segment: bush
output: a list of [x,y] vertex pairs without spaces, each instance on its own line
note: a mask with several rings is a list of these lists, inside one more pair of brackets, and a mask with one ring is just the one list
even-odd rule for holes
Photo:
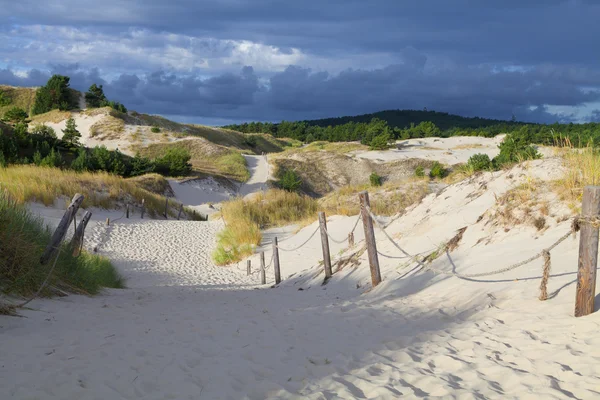
[[425,172],[424,168],[425,167],[419,166],[415,169],[415,176],[418,177],[423,177],[425,176]]
[[503,166],[522,161],[541,158],[541,156],[531,144],[534,138],[532,133],[530,132],[525,127],[520,130],[507,135],[499,147],[500,149],[500,154],[493,159],[493,164],[495,168],[502,168]]
[[58,167],[62,166],[63,162],[62,156],[61,155],[59,151],[55,151],[54,147],[48,155],[41,160],[39,165],[45,167]]
[[10,104],[11,104],[11,99],[2,91],[0,91],[0,107],[6,106]]
[[279,181],[281,188],[289,192],[296,192],[302,186],[302,181],[300,177],[295,170],[286,170],[282,173]]
[[479,153],[474,155],[470,157],[466,165],[474,171],[479,171],[488,170],[492,168],[492,163],[488,155]]
[[24,122],[28,117],[28,116],[27,112],[20,108],[16,106],[14,106],[5,112],[3,119],[6,121],[13,123]]
[[157,172],[162,172],[172,176],[183,176],[188,174],[191,172],[192,166],[190,163],[191,157],[190,153],[185,149],[178,147],[174,147],[167,150],[164,156],[155,160],[156,168]]
[[372,174],[371,172],[370,178],[369,176],[371,186],[377,187],[382,185],[382,177],[377,174],[378,173],[373,172]]
[[55,130],[51,127],[47,126],[43,124],[36,124],[33,129],[31,133],[39,135],[45,138],[51,138],[55,139],[57,137],[56,134]]
[[447,173],[446,169],[444,168],[442,164],[436,161],[432,167],[429,175],[430,175],[431,178],[443,178]]
[[93,166],[90,158],[87,153],[87,149],[81,148],[83,149],[79,149],[77,157],[72,161],[71,165],[71,169],[80,172],[91,170]]
[[160,128],[157,126],[152,126],[151,128],[151,132],[155,133],[159,133],[160,132]]
[[370,149],[373,150],[384,150],[388,148],[389,148],[390,137],[389,133],[386,132],[381,134],[374,137],[369,144]]
[[244,138],[244,143],[250,147],[256,147],[257,143],[257,139],[256,136],[252,135],[246,135]]

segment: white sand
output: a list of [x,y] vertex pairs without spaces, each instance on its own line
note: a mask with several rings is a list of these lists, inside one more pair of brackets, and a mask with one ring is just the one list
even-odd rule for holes
[[493,138],[475,137],[460,137],[460,136],[445,138],[427,138],[403,140],[397,142],[397,149],[393,149],[382,151],[363,151],[354,153],[356,157],[377,161],[386,162],[414,158],[428,159],[450,165],[467,162],[472,155],[479,153],[487,154],[491,158],[495,157],[499,152],[498,146],[506,135],[499,135]]
[[[253,285],[259,275],[245,276],[245,262],[224,269],[213,266],[208,257],[218,225],[198,222],[132,220],[103,233],[100,225],[91,237],[105,237],[100,248],[129,279],[130,290],[111,290],[92,299],[80,296],[34,301],[22,318],[0,317],[0,387],[7,398],[80,399],[293,399],[498,398],[529,399],[598,398],[600,383],[600,349],[596,347],[600,313],[575,320],[573,314],[578,241],[569,239],[552,252],[552,273],[548,290],[552,298],[545,302],[537,301],[541,260],[507,273],[468,281],[417,270],[402,278],[406,260],[380,258],[383,283],[372,291],[366,253],[359,258],[360,264],[336,271],[329,283],[323,287],[318,233],[301,251],[281,253],[282,276],[287,280],[273,290]],[[430,195],[387,228],[409,252],[431,251],[454,236],[458,228],[468,227],[457,250],[434,261],[431,267],[465,273],[492,271],[535,254],[569,230],[570,221],[557,222],[570,211],[554,200],[547,220],[548,228],[540,232],[530,226],[518,226],[506,232],[485,214],[507,190],[533,178],[549,180],[561,173],[558,160],[531,161],[529,167],[485,174]],[[330,218],[329,230],[335,238],[344,238],[355,222],[355,217]],[[280,244],[289,248],[302,243],[315,228],[313,224]],[[399,256],[399,252],[377,232],[378,248],[384,254]],[[334,259],[342,247],[331,242]],[[362,234],[362,225],[357,226],[357,247]],[[272,268],[267,273],[272,283]]]

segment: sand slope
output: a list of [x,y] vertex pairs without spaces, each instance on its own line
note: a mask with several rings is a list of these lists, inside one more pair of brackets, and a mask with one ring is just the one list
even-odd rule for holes
[[[380,258],[383,283],[371,291],[367,255],[360,255],[357,265],[344,265],[324,287],[319,258],[319,239],[317,235],[301,250],[281,253],[283,284],[276,288],[257,287],[258,275],[245,276],[245,263],[220,270],[204,255],[211,250],[218,225],[194,222],[134,220],[105,232],[97,229],[90,241],[103,236],[100,252],[109,256],[130,280],[128,290],[112,290],[96,298],[73,296],[51,300],[36,300],[22,318],[0,317],[0,346],[1,362],[0,387],[7,398],[82,399],[199,399],[350,399],[441,398],[474,399],[488,398],[531,399],[597,398],[600,393],[600,351],[596,344],[600,313],[575,320],[573,313],[578,241],[569,239],[552,252],[552,272],[548,288],[551,298],[544,303],[537,300],[541,266],[540,260],[507,273],[466,280],[412,269],[415,265],[404,259]],[[494,214],[497,197],[526,181],[551,179],[561,173],[559,160],[539,160],[511,170],[484,174],[432,194],[388,226],[387,231],[412,253],[429,252],[454,236],[459,228],[467,227],[457,249],[431,263],[431,268],[464,273],[489,272],[533,255],[568,231],[570,210],[553,199],[543,231],[526,224],[505,229]],[[330,220],[329,231],[340,239],[353,227],[354,217],[337,217]],[[305,241],[315,228],[313,224],[281,244],[291,249]],[[399,252],[378,232],[378,249],[386,255],[400,256]],[[334,258],[342,257],[343,246],[331,247]],[[272,268],[267,275],[272,283]]]

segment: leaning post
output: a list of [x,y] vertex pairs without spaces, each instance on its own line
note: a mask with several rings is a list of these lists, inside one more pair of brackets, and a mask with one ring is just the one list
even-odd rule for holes
[[376,286],[381,282],[381,278],[378,257],[375,237],[372,218],[369,212],[370,206],[369,196],[367,191],[359,193],[360,204],[366,243],[372,280],[372,287]]
[[50,242],[46,248],[40,259],[40,264],[46,264],[52,256],[58,249],[67,232],[70,225],[84,199],[84,196],[78,193],[73,198],[54,233],[51,238]]
[[327,281],[332,275],[332,271],[330,253],[328,237],[327,233],[326,216],[324,212],[319,212],[319,221],[321,238],[323,257],[324,262],[325,278]]
[[273,260],[274,266],[275,284],[279,284],[281,282],[280,269],[280,264],[278,246],[278,242],[277,237],[274,237],[273,242]]
[[77,227],[70,244],[71,248],[73,252],[72,255],[76,257],[80,254],[82,244],[86,227],[92,215],[91,211],[86,211],[86,212],[82,220]]
[[575,308],[575,317],[579,317],[588,315],[594,311],[597,260],[598,258],[599,228],[596,224],[592,224],[590,220],[598,219],[600,216],[600,186],[585,186],[582,203],[582,218],[580,232],[580,240]]

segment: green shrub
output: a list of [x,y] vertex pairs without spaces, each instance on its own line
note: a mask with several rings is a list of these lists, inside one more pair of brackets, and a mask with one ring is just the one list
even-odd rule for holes
[[0,91],[0,107],[6,106],[11,104],[11,99],[2,91]]
[[152,126],[151,128],[151,132],[155,133],[159,133],[160,132],[160,128],[157,126]]
[[26,111],[16,106],[14,106],[5,112],[3,119],[6,121],[13,123],[21,122],[25,121],[28,117],[28,115]]
[[39,165],[41,166],[48,167],[58,167],[62,166],[63,162],[62,156],[61,156],[60,152],[56,150],[53,148],[48,155],[41,160]]
[[370,149],[373,150],[384,150],[388,148],[389,148],[390,136],[391,135],[387,132],[381,134],[374,137],[373,138],[369,144]]
[[372,174],[371,172],[370,178],[369,176],[371,186],[377,187],[382,185],[382,177],[377,174],[378,173],[373,172]]
[[302,181],[300,177],[296,171],[292,170],[285,170],[281,175],[279,182],[282,189],[291,192],[296,192],[301,187]]
[[488,155],[480,153],[474,155],[470,157],[466,165],[474,171],[479,171],[488,170],[492,168],[492,163]]
[[57,138],[56,133],[54,129],[53,128],[43,124],[39,124],[35,125],[31,132],[32,134],[36,134],[41,136],[45,138]]
[[493,159],[493,164],[495,168],[502,168],[503,166],[522,161],[541,158],[541,156],[531,144],[533,141],[533,134],[523,127],[521,130],[512,133],[506,136],[502,143],[499,146],[500,150],[500,154]]
[[245,136],[244,137],[244,143],[250,147],[256,147],[257,143],[257,139],[256,136],[252,135],[247,135]]
[[75,146],[79,145],[79,138],[81,138],[81,134],[78,130],[74,119],[71,116],[66,122],[66,127],[62,130],[63,134],[62,140],[70,144],[71,146]]
[[446,176],[447,172],[445,168],[444,168],[442,164],[436,161],[433,165],[431,169],[429,174],[431,178],[442,178]]
[[157,172],[161,172],[173,176],[183,176],[188,174],[191,172],[192,166],[190,162],[191,158],[190,154],[186,149],[178,147],[168,149],[163,157],[155,159],[156,168]]
[[424,167],[420,166],[418,166],[415,170],[415,176],[418,177],[424,177],[425,175],[425,171]]

